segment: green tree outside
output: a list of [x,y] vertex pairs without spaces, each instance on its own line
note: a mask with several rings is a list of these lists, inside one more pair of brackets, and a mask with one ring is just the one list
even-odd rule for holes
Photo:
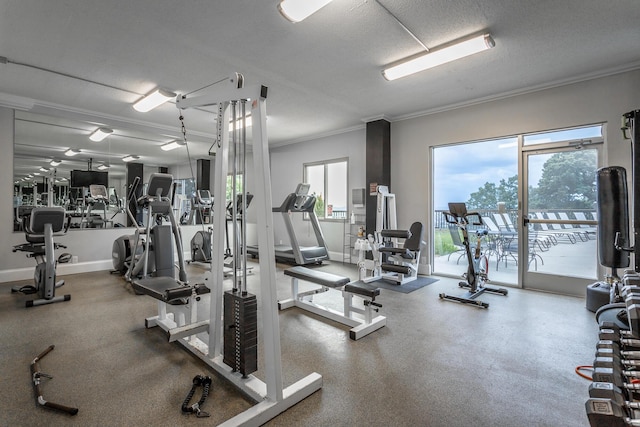
[[316,195],[314,192],[313,194],[316,198],[315,206],[314,207],[314,211],[317,217],[320,218],[324,218],[325,216],[325,204],[323,199],[322,194]]
[[542,175],[537,187],[529,189],[529,209],[592,209],[596,201],[596,193],[594,169],[596,165],[597,155],[596,150],[581,150],[557,153],[550,157],[543,166]]

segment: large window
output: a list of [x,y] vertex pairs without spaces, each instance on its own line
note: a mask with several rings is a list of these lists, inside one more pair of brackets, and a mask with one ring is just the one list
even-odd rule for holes
[[[226,200],[228,201],[232,199],[233,191],[233,174],[227,175],[226,192]],[[242,194],[243,188],[243,174],[236,174],[236,194]]]
[[[534,272],[533,276],[523,278],[522,287],[530,285],[536,273],[562,277],[564,282],[569,277],[594,279],[596,275],[596,227],[588,222],[596,220],[595,173],[598,166],[597,148],[603,141],[601,124],[526,134],[505,138],[434,147],[432,151],[433,169],[433,273],[459,275],[465,268],[466,259],[458,228],[448,223],[442,212],[448,210],[448,202],[465,202],[469,211],[479,211],[485,224],[468,226],[470,239],[474,243],[478,227],[487,230],[484,249],[490,260],[491,281],[518,284],[518,267],[521,263],[520,256],[526,256],[524,272]],[[522,214],[527,216],[527,227],[524,233]],[[554,287],[553,292],[566,292]],[[518,240],[527,238],[527,245]],[[519,171],[519,156],[523,160]]]
[[310,184],[310,194],[314,194],[317,198],[315,208],[316,215],[321,219],[345,219],[347,215],[348,197],[348,162],[345,158],[327,161],[304,164],[303,178],[305,183]]

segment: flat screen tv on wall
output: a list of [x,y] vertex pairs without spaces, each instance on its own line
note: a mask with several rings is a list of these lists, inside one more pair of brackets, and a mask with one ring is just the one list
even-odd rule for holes
[[72,170],[71,173],[70,187],[88,187],[91,185],[103,185],[108,188],[108,172],[94,171],[90,171]]

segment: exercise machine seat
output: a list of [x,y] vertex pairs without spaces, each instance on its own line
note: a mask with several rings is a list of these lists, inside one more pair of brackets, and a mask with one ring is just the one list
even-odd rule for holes
[[424,231],[422,222],[414,222],[411,226],[409,230],[411,234],[409,238],[405,240],[403,247],[409,251],[416,252],[420,250],[423,241],[423,237]]
[[144,279],[133,281],[132,286],[134,289],[142,294],[148,295],[156,299],[173,305],[186,304],[188,299],[192,294],[194,290],[199,295],[209,293],[210,289],[203,284],[189,285],[175,280],[169,277],[153,277]]
[[380,289],[373,285],[365,283],[359,282],[354,282],[352,283],[346,284],[343,291],[359,295],[373,299],[380,295]]
[[51,224],[53,233],[60,233],[65,227],[65,210],[61,207],[40,207],[32,210],[29,219],[25,224],[24,230],[27,242],[37,244],[44,243],[45,239],[45,224]]
[[290,267],[284,271],[284,274],[301,280],[304,280],[324,286],[334,288],[339,288],[350,282],[350,278],[320,271],[316,271],[302,266]]

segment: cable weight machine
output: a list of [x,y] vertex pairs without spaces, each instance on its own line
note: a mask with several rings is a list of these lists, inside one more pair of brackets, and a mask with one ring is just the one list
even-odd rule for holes
[[[267,87],[260,85],[245,87],[241,74],[234,74],[225,85],[208,94],[191,98],[177,97],[176,106],[181,109],[218,105],[215,195],[225,195],[230,162],[234,180],[238,171],[246,174],[246,103],[250,101],[252,121],[252,141],[253,167],[255,180],[253,205],[256,210],[259,252],[259,298],[247,292],[246,255],[246,226],[243,220],[240,226],[242,233],[235,222],[232,228],[232,239],[240,270],[234,268],[232,291],[223,292],[225,240],[220,235],[213,239],[212,258],[210,274],[211,298],[207,343],[194,336],[180,339],[182,345],[256,402],[254,406],[226,421],[221,425],[262,425],[322,387],[322,376],[314,372],[285,388],[283,386],[280,338],[276,286],[271,185],[266,127],[266,109]],[[257,324],[259,320],[264,335],[261,364],[265,380],[260,380],[251,374],[257,369]],[[215,233],[225,229],[226,213],[224,209],[214,209],[212,226]],[[246,183],[243,178],[242,197],[246,201]],[[237,186],[233,182],[234,201],[237,196]],[[236,212],[232,212],[232,218],[237,218]],[[233,123],[233,129],[229,129],[229,122]]]

